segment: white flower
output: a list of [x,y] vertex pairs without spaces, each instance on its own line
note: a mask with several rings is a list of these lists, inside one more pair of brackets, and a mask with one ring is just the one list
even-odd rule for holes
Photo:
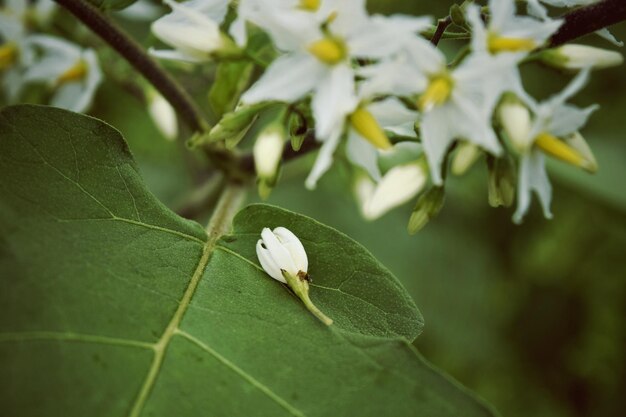
[[7,2],[4,8],[0,8],[0,72],[2,76],[2,90],[7,100],[11,103],[16,101],[24,85],[23,72],[31,63],[33,56],[31,49],[26,42],[27,34],[24,19],[27,10],[25,1],[21,0],[17,1],[13,0]]
[[303,246],[299,239],[290,231],[283,227],[277,227],[273,231],[268,228],[264,228],[261,233],[261,237],[256,244],[256,250],[259,261],[264,270],[273,278],[284,283],[288,283],[283,274],[288,274],[292,277],[297,277],[307,273],[308,267],[308,258]]
[[444,67],[438,73],[432,74],[427,88],[419,100],[418,105],[422,111],[422,118],[420,128],[424,149],[427,156],[433,181],[437,185],[442,185],[441,165],[449,147],[456,138],[461,138],[478,146],[495,155],[501,154],[502,149],[492,128],[491,119],[494,107],[502,93],[508,90],[521,91],[521,82],[516,68],[517,57],[512,54],[504,54],[493,56],[486,54],[472,54],[456,69],[449,71]]
[[515,0],[489,0],[490,17],[488,25],[485,29],[480,17],[479,6],[471,5],[467,10],[467,16],[472,25],[472,49],[477,52],[487,51],[491,53],[508,52],[529,52],[540,46],[562,25],[563,21],[550,19],[546,16],[542,21],[531,17],[516,15]]
[[174,47],[176,50],[150,50],[151,54],[159,58],[179,60],[191,62],[202,62],[210,59],[215,52],[232,48],[232,41],[220,31],[220,25],[224,18],[228,7],[228,0],[192,0],[182,3],[178,3],[171,0],[163,0],[173,9],[171,13],[155,21],[151,28],[153,33],[164,42]]
[[40,52],[23,75],[24,82],[44,82],[54,89],[54,94],[49,104],[77,112],[83,112],[90,106],[98,86],[102,80],[102,75],[95,52],[91,49],[83,49],[72,43],[59,38],[43,35],[33,35],[27,38],[28,45]]
[[424,19],[366,17],[363,0],[337,1],[331,18],[323,32],[319,27],[319,23],[314,16],[294,30],[277,31],[273,36],[276,44],[288,49],[288,53],[275,60],[256,84],[243,95],[242,102],[249,104],[269,100],[292,102],[302,99],[309,93],[313,92],[312,107],[317,138],[324,142],[314,166],[306,182],[307,187],[313,188],[319,178],[332,165],[332,157],[341,137],[346,117],[355,111],[359,102],[356,96],[354,86],[355,72],[351,62],[353,58],[366,58],[381,59],[395,51],[394,43],[373,43],[372,39],[408,39],[408,34],[415,38],[417,32],[424,27]]
[[582,109],[564,103],[582,88],[588,79],[589,70],[582,70],[562,92],[541,103],[530,102],[529,105],[535,116],[526,138],[521,141],[526,144],[526,149],[521,149],[517,194],[518,205],[513,220],[517,223],[521,222],[530,205],[530,194],[533,190],[537,193],[545,215],[548,219],[552,216],[550,212],[551,187],[546,173],[543,152],[594,173],[597,167],[588,147],[578,132],[585,124],[591,113],[597,109],[597,104]]
[[150,90],[147,94],[148,102],[148,111],[157,128],[166,139],[173,140],[178,136],[178,125],[176,113],[172,106],[164,97],[154,90]]

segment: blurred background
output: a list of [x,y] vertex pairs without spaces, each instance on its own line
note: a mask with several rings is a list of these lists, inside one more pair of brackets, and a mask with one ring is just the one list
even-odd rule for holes
[[[512,209],[491,209],[487,203],[487,171],[485,161],[479,161],[465,176],[450,179],[445,209],[416,236],[409,236],[405,230],[412,207],[409,203],[372,223],[362,220],[351,192],[351,174],[341,157],[315,191],[304,190],[304,178],[311,165],[313,154],[286,165],[279,183],[267,202],[308,215],[336,228],[363,244],[404,283],[420,308],[427,324],[415,344],[426,358],[490,402],[506,417],[622,416],[626,383],[626,151],[624,136],[626,129],[626,70],[623,66],[595,73],[588,87],[573,100],[580,105],[601,104],[583,133],[597,157],[601,170],[593,176],[552,160],[549,169],[554,188],[553,220],[544,220],[535,201],[523,225],[517,226],[511,222]],[[149,188],[172,209],[180,209],[191,196],[191,190],[206,181],[206,176],[198,173],[203,161],[189,153],[182,144],[164,140],[147,114],[145,104],[132,94],[134,77],[113,53],[100,50],[101,59],[117,62],[116,81],[109,79],[99,90],[91,114],[111,124],[124,133]],[[444,17],[452,2],[425,0],[417,2],[380,0],[367,2],[371,12],[423,14]],[[525,86],[539,97],[557,92],[572,76],[538,66],[525,67]],[[176,68],[171,69],[197,96],[198,100],[209,112],[206,93],[212,77],[212,68]],[[116,19],[145,45],[155,45],[155,40],[149,33],[149,22],[117,15]],[[70,17],[60,15],[58,29],[78,31],[86,44],[98,44],[98,40],[76,26]],[[582,42],[615,50],[612,45],[594,36],[587,36]],[[612,28],[618,38],[626,41],[626,23]],[[441,41],[442,48],[452,50],[459,47],[459,41]],[[259,201],[252,192],[248,201]]]

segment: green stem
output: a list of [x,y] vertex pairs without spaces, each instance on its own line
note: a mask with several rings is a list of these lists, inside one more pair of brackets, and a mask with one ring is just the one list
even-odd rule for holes
[[299,295],[307,309],[314,315],[322,322],[326,325],[329,326],[333,324],[333,320],[327,316],[313,304],[309,297],[308,293],[299,294]]
[[113,22],[103,15],[101,11],[84,0],[54,0],[66,9],[97,34],[123,57],[157,89],[174,108],[185,123],[194,131],[208,131],[210,127],[192,99],[173,77],[169,74],[153,59],[146,53],[142,47]]

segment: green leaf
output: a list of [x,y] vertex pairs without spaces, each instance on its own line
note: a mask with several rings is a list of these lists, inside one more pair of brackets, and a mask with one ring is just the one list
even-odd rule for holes
[[[460,386],[429,366],[408,342],[420,331],[421,317],[399,282],[362,247],[339,232],[305,217],[266,205],[248,206],[235,218],[233,233],[225,235],[229,211],[236,202],[237,191],[227,191],[206,233],[198,224],[179,218],[147,192],[122,135],[99,120],[57,109],[35,106],[14,106],[0,111],[0,365],[2,412],[12,416],[244,416],[317,416],[368,415],[489,416],[493,413]],[[273,280],[258,268],[253,249],[261,226],[286,225],[303,238],[315,283],[310,295],[338,324],[328,327],[319,323],[283,285]]]
[[233,110],[239,99],[239,96],[248,85],[254,66],[250,61],[224,61],[217,65],[215,78],[208,95],[210,105],[215,114],[219,118],[224,114]]
[[138,0],[88,0],[88,2],[102,10],[121,10],[131,5]]

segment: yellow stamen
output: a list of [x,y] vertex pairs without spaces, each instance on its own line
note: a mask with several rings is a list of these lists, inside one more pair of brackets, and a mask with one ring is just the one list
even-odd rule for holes
[[494,54],[500,52],[509,52],[532,51],[538,46],[534,40],[525,38],[510,38],[502,37],[494,35],[490,35],[488,39],[488,48],[490,52]]
[[313,55],[326,64],[333,65],[338,63],[344,59],[347,55],[345,45],[339,39],[328,37],[317,41],[309,45],[308,49]]
[[320,0],[300,0],[300,8],[304,10],[314,12],[318,10],[320,6]]
[[350,115],[349,119],[352,126],[362,137],[366,139],[376,147],[380,149],[389,149],[392,145],[389,139],[372,114],[362,106]]
[[78,81],[82,79],[86,76],[88,68],[86,64],[83,60],[79,60],[78,62],[58,77],[57,84],[60,85],[65,83],[74,81]]
[[535,139],[534,144],[546,153],[556,158],[589,171],[593,172],[594,168],[593,164],[580,153],[573,148],[569,146],[564,142],[551,134],[543,132],[539,134]]
[[10,42],[0,46],[0,71],[11,67],[16,62],[18,54],[18,49],[14,43]]
[[445,103],[449,97],[452,90],[452,80],[446,76],[439,76],[432,79],[431,80],[426,90],[417,101],[417,107],[422,111],[428,111],[433,107]]

